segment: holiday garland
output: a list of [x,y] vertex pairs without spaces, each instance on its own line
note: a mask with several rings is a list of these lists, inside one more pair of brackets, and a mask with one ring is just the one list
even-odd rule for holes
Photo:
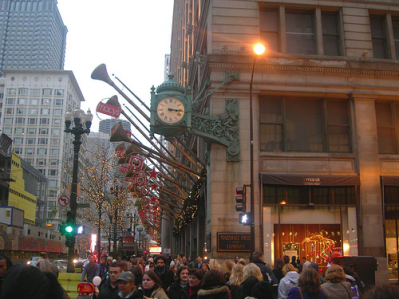
[[184,200],[183,206],[181,210],[181,214],[175,219],[173,230],[173,235],[176,237],[182,230],[186,226],[191,222],[196,215],[198,208],[198,203],[200,195],[200,191],[203,185],[206,180],[207,173],[204,167],[201,172],[200,177],[194,185],[191,192],[191,195]]

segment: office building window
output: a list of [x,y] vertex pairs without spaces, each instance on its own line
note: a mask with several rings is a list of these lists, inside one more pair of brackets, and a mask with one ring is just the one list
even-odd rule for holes
[[50,109],[48,108],[42,108],[41,110],[41,114],[44,115],[49,115],[50,113]]
[[40,155],[46,155],[47,153],[47,149],[40,148],[38,149],[37,150],[37,154]]
[[57,159],[49,159],[49,165],[58,165],[59,164],[59,160]]
[[38,109],[36,108],[29,108],[28,113],[30,115],[38,115]]
[[3,128],[3,133],[6,134],[12,134],[12,128],[6,127]]
[[18,127],[14,129],[14,133],[17,134],[24,134],[24,128],[22,128]]
[[397,128],[399,125],[399,104],[391,102],[375,102],[377,124],[378,144],[379,154],[398,154],[398,150],[399,146],[398,142],[399,140],[399,131]]
[[26,105],[27,103],[27,99],[23,98],[21,98],[17,100],[17,104],[22,105]]
[[4,118],[3,123],[6,124],[12,124],[13,122],[13,118]]
[[49,171],[49,175],[52,176],[57,176],[58,174],[58,170],[54,169],[50,169]]
[[44,96],[51,96],[52,94],[52,89],[46,88],[44,88],[42,94]]
[[62,119],[54,119],[53,117],[52,122],[52,124],[57,125],[61,125],[62,123]]
[[315,99],[289,98],[261,98],[260,105],[260,131],[261,151],[282,151],[317,152],[351,152],[350,129],[348,102],[345,100]]
[[64,89],[56,89],[55,92],[55,96],[64,96]]
[[33,134],[31,135],[36,134],[36,128],[27,128],[27,134]]
[[15,99],[13,98],[6,98],[6,104],[10,105],[14,105],[15,101]]
[[50,155],[57,156],[59,155],[60,151],[59,149],[50,149]]
[[38,144],[43,145],[48,144],[48,139],[46,138],[38,138]]
[[[302,11],[292,9],[284,7],[277,7],[260,10],[260,32],[262,40],[266,43],[271,52],[281,52],[283,48],[286,53],[312,55],[316,54],[321,55],[326,55],[337,56],[342,55],[341,51],[340,20],[338,12],[322,11],[322,14],[316,14],[314,10]],[[322,36],[323,40],[316,44],[316,32],[322,32]],[[280,24],[280,12],[285,13],[285,24]],[[281,32],[282,28],[285,28],[285,32]]]
[[30,96],[37,97],[41,96],[40,95],[40,89],[31,89],[30,92]]
[[49,129],[47,128],[40,128],[39,130],[39,134],[43,135],[47,135],[49,131]]
[[372,42],[373,52],[373,58],[389,59],[390,57],[388,49],[386,24],[386,20],[385,16],[370,16],[370,22]]
[[34,105],[38,105],[39,104],[39,100],[37,99],[29,99],[29,105],[34,106]]
[[278,25],[278,12],[277,7],[276,9],[262,10],[260,12],[260,22],[261,36],[262,40],[267,41],[267,49],[272,51],[279,52],[280,48],[279,43],[280,37]]
[[5,110],[5,114],[12,115],[14,114],[14,108],[6,108]]
[[36,139],[34,138],[26,138],[26,144],[30,145],[34,145],[36,143]]
[[62,106],[63,104],[63,99],[55,99],[53,102],[55,106]]
[[46,159],[44,158],[41,158],[37,159],[36,165],[37,165],[41,166],[46,165]]
[[49,124],[49,118],[40,118],[40,124]]
[[23,144],[23,140],[25,139],[19,137],[15,137],[17,138],[14,138],[14,144]]
[[41,103],[43,104],[41,105],[50,105],[51,103],[51,99],[42,99]]
[[20,95],[28,95],[28,88],[19,88],[18,93]]
[[25,150],[25,154],[28,155],[33,155],[34,153],[34,149],[32,148],[26,148]]
[[295,11],[291,12],[286,12],[286,28],[287,48],[287,52],[293,54],[308,54],[306,55],[316,54],[314,22],[314,12],[300,12]]
[[62,115],[62,109],[53,109],[53,115],[59,116]]
[[16,89],[14,88],[8,88],[6,91],[6,95],[16,95]]
[[28,124],[33,125],[33,124],[37,124],[37,118],[28,118]]

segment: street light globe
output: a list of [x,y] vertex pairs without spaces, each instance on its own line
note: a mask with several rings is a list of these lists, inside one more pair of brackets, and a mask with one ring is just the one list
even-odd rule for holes
[[264,53],[266,49],[264,45],[260,43],[258,43],[254,45],[254,52],[258,55],[260,55]]

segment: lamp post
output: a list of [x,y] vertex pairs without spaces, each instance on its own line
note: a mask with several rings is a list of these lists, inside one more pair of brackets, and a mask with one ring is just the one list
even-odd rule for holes
[[255,44],[254,49],[255,56],[252,69],[251,78],[249,89],[250,113],[250,187],[251,191],[250,196],[251,220],[251,226],[250,257],[250,261],[252,261],[252,255],[255,249],[255,241],[254,210],[254,151],[253,142],[254,144],[253,135],[253,109],[252,92],[253,88],[252,86],[253,82],[253,78],[256,62],[257,56],[262,55],[265,51],[265,46],[261,44]]
[[[74,137],[73,145],[74,145],[73,172],[71,189],[70,200],[70,212],[72,212],[73,225],[76,227],[77,195],[78,166],[78,159],[81,143],[82,145],[81,137],[84,133],[89,135],[93,117],[89,109],[85,115],[83,110],[78,108],[73,111],[68,110],[65,116],[65,133],[71,133]],[[74,246],[75,242],[75,237],[73,237],[72,242],[69,243],[68,260],[68,272],[74,272],[73,261]],[[86,129],[83,128],[83,122],[85,122]],[[71,128],[72,120],[75,126]]]

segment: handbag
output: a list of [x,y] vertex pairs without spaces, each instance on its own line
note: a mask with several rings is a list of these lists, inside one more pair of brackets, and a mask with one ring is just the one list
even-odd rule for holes
[[353,299],[357,298],[356,299],[359,297],[355,298],[357,297],[352,297],[352,295],[349,291],[342,283],[343,282],[339,282],[344,288],[347,292],[349,296],[349,299],[351,298]]

